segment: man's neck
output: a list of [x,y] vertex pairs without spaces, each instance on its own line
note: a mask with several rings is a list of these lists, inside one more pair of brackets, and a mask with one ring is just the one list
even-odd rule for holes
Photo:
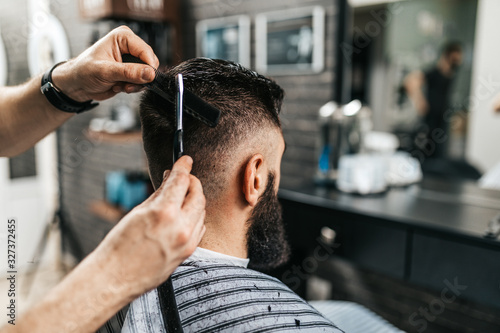
[[205,221],[206,231],[199,245],[199,247],[239,258],[248,258],[247,243],[247,221],[249,217],[249,212],[240,210],[236,205],[227,204],[222,206],[218,205],[213,205],[207,208]]

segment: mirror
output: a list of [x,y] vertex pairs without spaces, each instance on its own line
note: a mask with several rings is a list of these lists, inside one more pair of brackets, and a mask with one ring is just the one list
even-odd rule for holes
[[476,180],[500,162],[500,150],[494,148],[493,142],[500,142],[500,114],[495,112],[495,100],[500,97],[500,84],[494,78],[497,73],[500,79],[500,66],[492,60],[498,59],[499,53],[491,43],[500,25],[493,13],[500,11],[500,2],[485,0],[426,0],[396,1],[350,0],[353,12],[352,31],[352,99],[359,99],[373,109],[374,130],[391,132],[397,135],[401,142],[401,149],[407,151],[421,162],[425,174],[440,177]]

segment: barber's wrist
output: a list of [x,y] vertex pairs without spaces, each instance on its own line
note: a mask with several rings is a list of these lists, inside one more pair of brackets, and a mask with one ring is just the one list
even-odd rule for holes
[[52,81],[55,86],[59,90],[67,96],[74,100],[78,102],[84,102],[92,99],[88,97],[84,90],[79,87],[79,83],[74,70],[72,69],[73,65],[73,60],[69,60],[69,61],[58,66],[53,70],[52,75]]
[[113,292],[109,296],[114,299],[114,302],[123,303],[122,306],[126,305],[136,298],[146,292],[140,282],[131,278],[130,272],[127,272],[127,265],[123,266],[122,258],[119,253],[110,252],[102,245],[109,245],[102,243],[108,242],[106,238],[88,257],[96,271],[100,272],[101,283],[106,286],[106,289]]

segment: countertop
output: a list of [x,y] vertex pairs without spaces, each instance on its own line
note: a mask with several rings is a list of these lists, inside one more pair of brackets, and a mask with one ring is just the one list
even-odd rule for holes
[[415,228],[426,229],[475,238],[491,244],[500,247],[500,239],[492,240],[483,237],[490,220],[500,213],[500,191],[481,189],[473,181],[454,181],[425,178],[421,183],[399,188],[392,188],[381,194],[363,196],[355,194],[344,193],[334,188],[314,185],[311,181],[299,186],[287,186],[287,184],[281,184],[279,192],[279,198],[315,206],[383,219],[387,221],[408,226]]

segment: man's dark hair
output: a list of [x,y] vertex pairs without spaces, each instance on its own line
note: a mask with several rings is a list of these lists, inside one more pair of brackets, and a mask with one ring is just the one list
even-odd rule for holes
[[448,56],[453,53],[456,52],[462,52],[462,43],[459,41],[450,41],[445,44],[444,45],[442,49],[442,54],[446,56]]
[[[185,113],[184,122],[184,153],[192,157],[194,161],[192,173],[202,182],[207,199],[216,197],[225,186],[225,167],[231,161],[236,147],[259,133],[261,129],[282,129],[279,117],[284,92],[274,81],[230,61],[196,58],[184,62],[177,66],[165,71],[167,80],[162,82],[163,89],[174,96],[176,91],[175,76],[180,72],[184,79],[184,87],[221,111],[220,123],[213,129]],[[145,91],[142,97],[140,107],[140,115],[142,127],[144,149],[147,155],[152,182],[157,188],[161,182],[163,171],[172,167],[172,149],[175,126],[175,106],[151,91]]]

